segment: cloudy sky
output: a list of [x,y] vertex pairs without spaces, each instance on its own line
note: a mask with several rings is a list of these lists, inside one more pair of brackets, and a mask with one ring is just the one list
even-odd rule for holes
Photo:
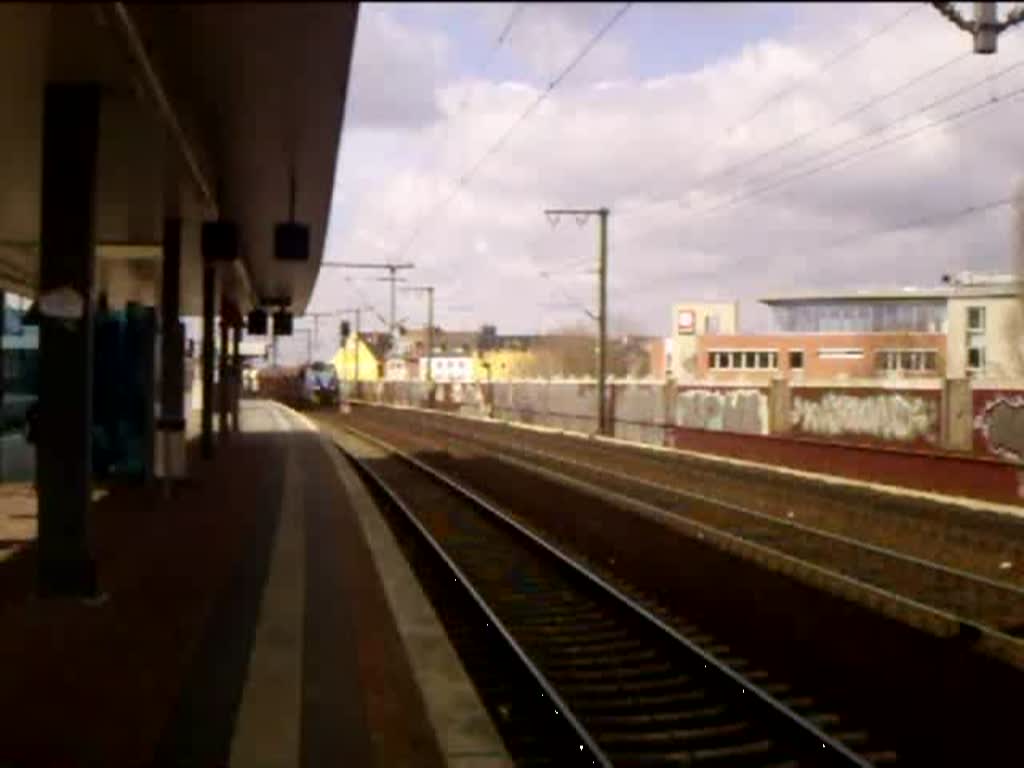
[[[971,39],[926,4],[632,4],[590,49],[588,44],[625,4],[416,4],[362,4],[324,259],[415,262],[409,283],[437,285],[436,320],[445,327],[471,329],[490,322],[509,334],[585,325],[596,303],[597,220],[563,219],[553,228],[542,211],[547,207],[609,207],[610,317],[617,330],[668,335],[672,303],[688,299],[739,299],[745,329],[771,327],[757,297],[801,290],[937,283],[942,273],[962,269],[1009,269],[1013,264],[1013,217],[1008,205],[968,211],[1012,197],[1024,173],[1024,31],[1003,34],[997,56],[970,55]],[[321,312],[368,302],[387,314],[387,287],[362,272],[323,270],[309,309]],[[414,326],[425,321],[425,300],[414,294],[400,294],[398,316]]]

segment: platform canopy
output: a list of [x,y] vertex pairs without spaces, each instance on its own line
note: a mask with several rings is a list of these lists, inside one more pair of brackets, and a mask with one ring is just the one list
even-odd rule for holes
[[[182,314],[199,314],[201,302],[200,222],[218,216],[237,222],[241,245],[239,262],[221,269],[223,290],[243,312],[265,297],[288,299],[294,312],[305,310],[321,260],[333,185],[358,6],[354,4],[0,4],[0,206],[0,288],[34,296],[38,282],[44,85],[50,81],[93,81],[102,85],[96,212],[96,291],[104,290],[113,306],[131,300],[155,305],[159,296],[162,220],[176,213],[184,220],[182,264]],[[295,220],[310,225],[310,254],[307,262],[276,262],[273,255],[273,225],[288,218],[291,170],[295,178]]]

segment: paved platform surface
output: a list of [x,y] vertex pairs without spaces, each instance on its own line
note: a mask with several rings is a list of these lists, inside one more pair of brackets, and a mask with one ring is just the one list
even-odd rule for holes
[[[94,503],[92,531],[101,584],[110,598],[98,606],[70,600],[40,600],[33,596],[34,552],[31,545],[11,547],[0,565],[0,766],[245,766],[368,766],[503,765],[501,746],[476,702],[465,703],[458,717],[425,702],[423,680],[438,680],[412,665],[426,663],[414,652],[409,627],[423,620],[422,594],[394,602],[395,563],[381,558],[382,537],[369,538],[366,522],[377,512],[353,491],[354,476],[304,419],[275,405],[256,401],[243,403],[242,433],[230,436],[211,461],[202,462],[189,444],[191,479],[168,500],[155,487],[116,487]],[[31,503],[21,499],[22,515],[32,515]],[[31,527],[29,518],[13,518],[23,530]],[[470,724],[461,742],[451,735]],[[448,685],[458,667],[439,682]]]

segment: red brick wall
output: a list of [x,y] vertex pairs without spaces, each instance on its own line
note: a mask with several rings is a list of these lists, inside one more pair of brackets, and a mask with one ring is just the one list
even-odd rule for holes
[[1005,462],[945,454],[904,451],[871,446],[858,446],[826,443],[821,441],[773,436],[739,435],[731,433],[673,428],[668,431],[668,444],[673,447],[824,474],[945,494],[983,499],[1003,503],[1020,504],[1017,468]]
[[[946,339],[945,334],[900,332],[896,333],[743,334],[702,336],[698,338],[697,349],[698,377],[724,381],[770,379],[779,372],[789,375],[789,350],[804,350],[803,378],[811,380],[829,380],[842,375],[851,378],[875,378],[875,352],[882,349],[924,349],[937,351],[937,372],[922,374],[903,374],[908,376],[941,377],[945,369],[945,353]],[[717,349],[746,349],[777,350],[779,371],[736,371],[729,369],[712,369],[708,367],[708,352]],[[822,348],[858,348],[863,350],[863,356],[856,359],[822,359],[817,355]]]

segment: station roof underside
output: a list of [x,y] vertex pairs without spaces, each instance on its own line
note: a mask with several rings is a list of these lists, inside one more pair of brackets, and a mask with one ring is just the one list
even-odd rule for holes
[[[285,297],[297,313],[305,309],[322,259],[358,9],[358,4],[24,4],[0,4],[0,66],[8,75],[0,81],[0,168],[0,287],[34,296],[38,285],[44,87],[48,81],[99,82],[102,92],[96,190],[97,293],[104,290],[113,305],[132,300],[155,305],[159,295],[163,218],[176,215],[182,217],[182,315],[201,313],[200,223],[218,216],[238,223],[241,257],[234,265],[220,265],[222,292],[243,312],[264,297]],[[289,218],[289,187],[293,167],[295,180],[295,220],[310,225],[310,253],[308,262],[277,262],[273,255],[273,225]]]

